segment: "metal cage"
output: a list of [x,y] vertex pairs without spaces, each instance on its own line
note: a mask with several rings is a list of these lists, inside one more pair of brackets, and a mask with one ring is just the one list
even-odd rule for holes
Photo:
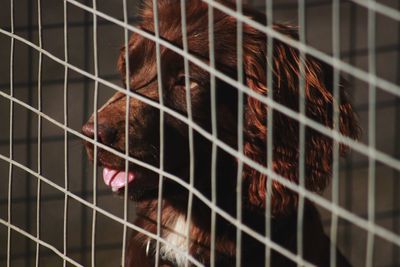
[[[98,181],[98,171],[89,165],[81,141],[90,141],[80,133],[81,126],[92,112],[114,92],[125,90],[115,69],[115,62],[120,49],[132,32],[145,35],[161,46],[168,46],[157,34],[152,36],[136,28],[138,5],[134,0],[2,0],[0,23],[0,205],[0,266],[56,266],[60,265],[89,266],[117,266],[123,262],[126,238],[130,230],[138,228],[131,222],[136,213],[127,200],[112,197],[109,190]],[[351,148],[352,152],[343,161],[334,156],[332,184],[321,196],[294,184],[287,185],[293,190],[301,193],[301,200],[307,199],[316,203],[322,215],[325,231],[330,237],[333,245],[337,245],[354,266],[400,266],[400,138],[400,16],[400,2],[396,0],[255,0],[242,2],[266,13],[272,21],[285,21],[300,27],[300,41],[289,39],[270,28],[244,16],[240,8],[233,10],[213,0],[203,0],[210,8],[227,13],[238,20],[266,33],[269,38],[282,41],[333,66],[336,74],[344,76],[352,86],[351,95],[363,129],[363,138],[359,141],[350,139],[305,117],[302,112],[295,112],[270,102],[271,107],[297,119],[302,126],[310,127]],[[184,47],[175,49],[190,63],[200,64]],[[227,218],[237,226],[239,237],[242,230],[251,235],[257,235],[244,227],[238,218]],[[300,265],[308,265],[298,254],[287,253],[288,257]],[[236,152],[241,164],[251,164],[239,146]],[[240,78],[235,82],[242,95],[248,93]],[[186,122],[192,131],[200,131],[189,115]],[[258,237],[274,250],[283,250],[263,237]],[[223,146],[212,133],[208,133],[211,141],[217,146]],[[208,199],[207,203],[216,213],[220,213],[215,203]],[[210,67],[206,70],[215,75],[225,75]],[[169,111],[161,105],[160,109],[170,115]],[[158,168],[159,175],[165,175],[163,169]],[[273,176],[268,168],[260,169]],[[192,184],[186,184],[188,190],[193,190]],[[133,159],[124,155],[127,162]],[[238,42],[242,38],[239,31]]]

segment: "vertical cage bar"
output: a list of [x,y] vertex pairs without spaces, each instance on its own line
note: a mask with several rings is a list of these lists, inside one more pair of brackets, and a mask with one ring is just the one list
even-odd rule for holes
[[[42,118],[38,113],[37,138],[37,173],[40,175],[42,171],[41,153],[42,151]],[[36,214],[36,237],[40,240],[40,217],[41,213],[40,209],[41,205],[40,200],[41,202],[41,183],[40,179],[37,179]],[[37,86],[38,94],[38,111],[40,112],[42,109],[42,53],[43,52],[39,51],[38,68],[38,77],[37,75],[38,82]],[[42,41],[42,29],[41,6],[41,0],[37,0],[38,24],[38,34],[39,48],[43,48]],[[40,266],[40,247],[39,243],[36,243],[36,258],[35,263],[36,267]]]
[[[125,81],[126,91],[125,114],[125,156],[129,158],[129,115],[130,101],[130,97],[128,93],[130,90],[130,76],[129,48],[129,38],[128,31],[127,27],[124,27],[124,31],[125,61]],[[127,225],[126,225],[128,218],[128,189],[129,161],[125,158],[125,176],[124,199],[123,217],[124,221],[123,230],[122,247],[121,266],[124,267],[125,265],[126,246],[127,232]],[[123,0],[123,19],[125,24],[128,24],[128,13],[127,0]]]
[[[374,10],[368,8],[368,68],[370,76],[369,84],[368,123],[368,143],[369,149],[373,151],[376,146],[376,89],[375,85],[376,69],[376,15]],[[369,167],[368,172],[368,221],[371,226],[375,223],[375,197],[376,163],[374,157],[368,157],[368,163]],[[373,267],[374,236],[374,234],[370,231],[368,231],[367,245],[366,264],[367,267]],[[375,0],[369,0],[372,5]]]
[[[274,66],[273,49],[273,43],[274,41],[272,35],[267,35],[267,59],[266,63],[267,91],[267,98],[273,101],[273,70]],[[273,143],[274,145],[273,136],[273,108],[268,106],[267,109],[267,167],[273,172]],[[272,214],[271,210],[272,188],[272,179],[267,178],[266,191],[266,201],[265,205],[266,209],[266,214],[265,237],[271,240],[271,222]],[[267,27],[272,28],[273,26],[273,0],[266,0],[266,20]],[[265,256],[265,266],[268,267],[271,265],[271,250],[270,246],[266,245]]]
[[[157,237],[161,237],[161,221],[163,202],[162,196],[163,192],[163,175],[160,173],[164,171],[164,113],[162,108],[159,111],[160,120],[159,121],[160,136],[159,137],[160,146],[159,159],[160,160],[159,165],[160,170],[159,179],[157,215]],[[161,59],[160,44],[157,42],[155,42],[156,46],[156,52],[157,74],[158,90],[159,98],[159,102],[162,107],[164,106],[163,95],[162,71],[161,66]],[[153,6],[155,37],[160,40],[159,24],[158,11],[158,7],[157,0],[153,0]],[[158,267],[159,265],[160,247],[160,243],[157,239],[156,244],[155,266]]]
[[[236,39],[237,51],[237,71],[238,81],[241,85],[244,83],[243,70],[243,24],[241,20],[237,19],[236,21],[237,31]],[[240,90],[238,90],[238,102],[237,135],[238,149],[239,155],[243,155],[243,98],[243,92]],[[238,158],[237,177],[236,216],[240,224],[242,221],[242,184],[243,162],[240,158]],[[236,266],[239,267],[241,264],[241,248],[242,234],[240,229],[236,226]],[[236,9],[238,14],[241,15],[242,13],[242,0],[236,0]]]
[[[215,141],[217,138],[217,125],[216,102],[216,79],[214,73],[210,72],[210,76],[211,112],[211,119],[212,135],[214,139],[212,143],[211,166],[211,199],[213,206],[216,206],[217,190],[216,176],[217,160],[217,147]],[[208,27],[209,49],[209,56],[210,66],[213,70],[215,67],[215,60],[214,25],[214,10],[212,6],[208,3]],[[210,252],[210,266],[215,267],[215,254],[216,232],[216,213],[214,207],[211,210],[211,229]]]
[[[90,33],[91,33],[89,29],[91,25],[90,21],[91,17],[89,12],[84,12],[83,21],[83,32],[84,30],[83,45],[84,49],[83,54],[83,70],[88,71],[90,67],[90,56],[91,50]],[[80,231],[81,247],[85,248],[80,250],[81,258],[81,262],[87,265],[88,251],[87,247],[90,245],[89,241],[87,237],[87,230],[89,225],[88,218],[88,213],[85,206],[81,206],[81,227]],[[88,166],[89,166],[86,156],[82,152],[82,163],[81,167],[82,183],[81,181],[82,198],[86,200],[90,192],[88,184],[89,178]],[[87,114],[91,111],[89,103],[90,101],[90,96],[89,92],[91,79],[85,76],[83,84],[83,103],[82,121],[85,121]],[[85,5],[85,6],[89,6],[91,2],[90,0],[83,0]]]
[[[12,222],[12,214],[11,210],[12,204],[11,206],[12,200],[12,185],[13,169],[13,165],[11,161],[13,160],[13,142],[14,136],[13,132],[14,110],[14,104],[11,98],[10,101],[9,114],[10,114],[9,121],[9,157],[10,161],[9,166],[8,187],[7,206],[7,220],[8,224],[7,229],[7,267],[11,267],[11,228],[10,226]],[[10,70],[10,97],[14,97],[14,52],[15,42],[14,38],[11,38],[10,43],[10,66],[9,64]],[[11,34],[14,34],[14,0],[10,0],[10,30]]]
[[[297,255],[299,259],[303,259],[303,237],[304,215],[304,196],[303,194],[305,187],[305,125],[299,119],[299,183],[300,189],[298,205],[297,228]],[[303,51],[299,51],[300,58],[299,71],[299,115],[306,116],[305,97],[305,92],[306,88],[305,81],[305,72],[306,56]],[[305,4],[305,0],[299,0],[298,6],[299,34],[299,41],[304,44],[306,44],[306,37]]]
[[[332,183],[332,196],[333,210],[331,214],[331,228],[330,237],[331,241],[330,250],[330,266],[335,267],[336,265],[337,230],[338,226],[338,217],[335,208],[339,201],[339,143],[335,140],[333,140],[333,148]],[[333,0],[332,7],[332,40],[333,60],[340,60],[340,0]],[[333,68],[333,123],[332,127],[336,136],[340,131],[339,123],[340,113],[340,95],[339,91],[340,87],[340,73],[337,68]]]
[[[25,201],[26,210],[25,219],[26,231],[31,234],[32,231],[32,213],[33,209],[32,207],[33,201],[29,201],[32,197],[32,180],[29,173],[26,173],[25,176],[26,182],[25,189],[26,203]],[[28,49],[28,54],[26,63],[28,68],[28,82],[27,103],[30,107],[34,105],[33,100],[34,83],[33,66],[34,57],[33,55],[34,49],[30,47]],[[26,149],[25,153],[26,157],[26,166],[32,169],[32,142],[30,141],[32,138],[32,126],[33,114],[29,111],[27,115],[27,121],[25,135],[26,136],[25,141]],[[28,8],[27,9],[27,40],[32,43],[34,38],[33,33],[33,23],[34,1],[29,0],[27,4]],[[30,241],[27,237],[25,240],[25,266],[30,267],[32,258],[32,250]]]
[[[93,179],[92,183],[93,187],[93,205],[96,206],[97,204],[97,175],[98,167],[97,162],[98,158],[97,153],[98,149],[97,145],[98,139],[98,116],[97,112],[98,106],[98,80],[96,79],[94,81],[94,98],[93,107],[94,129],[94,134],[93,157]],[[94,74],[97,79],[99,75],[98,66],[98,60],[97,37],[97,16],[93,11],[93,54]],[[91,263],[92,267],[96,267],[96,251],[95,247],[96,239],[96,218],[97,214],[95,209],[92,209],[92,222],[91,245]],[[97,8],[97,0],[92,1],[93,8],[96,12]]]
[[[64,119],[63,123],[67,128],[68,124],[68,68],[65,64],[64,69],[64,77],[63,100],[63,113]],[[68,26],[67,0],[64,0],[63,5],[63,18],[64,48],[64,61],[68,64],[68,31],[67,24]],[[67,192],[68,188],[69,165],[68,162],[68,132],[65,128],[64,133],[64,188]],[[64,194],[64,209],[63,236],[63,253],[66,258],[67,255],[67,233],[68,227],[68,198],[67,194]],[[63,259],[63,267],[66,267],[67,263],[65,259]]]
[[[191,102],[190,79],[189,63],[188,59],[184,56],[184,65],[185,83],[187,114],[189,121],[193,122]],[[189,265],[188,257],[190,253],[190,227],[192,210],[193,196],[193,191],[189,190],[188,204],[187,208],[186,229],[185,228],[187,255],[185,261],[185,266]],[[188,44],[186,19],[186,0],[180,0],[181,16],[181,21],[182,41],[183,49],[185,53],[189,53]],[[189,180],[190,188],[192,189],[194,184],[194,152],[193,133],[193,129],[189,124],[188,128],[189,140],[189,152],[190,156],[189,175]]]

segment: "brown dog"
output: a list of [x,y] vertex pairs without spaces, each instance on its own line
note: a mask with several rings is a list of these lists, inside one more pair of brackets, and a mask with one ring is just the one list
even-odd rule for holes
[[[128,177],[129,196],[136,201],[138,217],[134,224],[153,233],[157,233],[157,207],[162,204],[161,236],[174,246],[160,243],[160,264],[167,266],[183,266],[186,258],[176,251],[175,246],[186,252],[186,239],[188,190],[170,179],[164,178],[162,194],[163,203],[158,203],[159,174],[130,162]],[[118,67],[124,82],[126,69],[125,50],[129,53],[129,86],[131,90],[157,103],[162,98],[165,106],[183,115],[188,116],[186,97],[184,62],[183,57],[161,45],[161,75],[157,73],[156,46],[154,42],[134,32],[131,37],[127,48],[121,50]],[[298,50],[278,40],[267,44],[267,35],[243,23],[243,82],[252,90],[262,95],[267,95],[267,66],[272,68],[273,96],[275,101],[295,111],[299,111],[299,98],[300,58]],[[305,155],[299,155],[299,122],[275,110],[273,114],[273,171],[291,181],[297,183],[299,178],[299,156],[305,156],[305,183],[308,190],[320,192],[326,187],[332,173],[332,139],[310,128],[306,128],[305,141]],[[242,223],[260,234],[265,235],[265,210],[267,193],[271,195],[271,240],[296,254],[298,194],[273,181],[271,193],[266,190],[267,176],[244,164],[242,175]],[[160,164],[160,110],[131,96],[129,114],[129,155],[158,168]],[[305,62],[305,104],[307,117],[327,127],[333,127],[333,68],[307,55]],[[166,112],[164,116],[164,170],[188,183],[190,175],[190,131],[184,122]],[[243,110],[243,155],[266,167],[267,155],[267,106],[244,93]],[[215,9],[214,14],[215,64],[217,70],[234,79],[238,78],[236,37],[237,19]],[[216,83],[216,130],[218,139],[236,150],[238,149],[238,89],[217,78]],[[98,113],[98,141],[120,152],[125,152],[125,117],[126,95],[118,92]],[[216,205],[230,215],[236,217],[238,159],[218,146],[216,156]],[[318,212],[312,203],[305,202],[303,237],[304,257],[308,262],[320,266],[328,266],[330,257],[330,241],[324,233]],[[194,123],[211,133],[212,129],[210,73],[190,61],[189,68],[189,82],[191,105],[191,113]],[[194,196],[191,210],[189,255],[205,266],[210,266],[211,210],[203,201]],[[209,65],[208,5],[199,0],[187,0],[186,5],[188,48],[190,53]],[[193,169],[194,187],[205,196],[211,200],[212,143],[203,134],[193,130]],[[159,0],[158,4],[160,37],[164,40],[182,49],[181,12],[179,0]],[[236,226],[218,215],[216,221],[215,266],[236,266]],[[141,233],[133,233],[127,253],[127,266],[154,266],[156,251],[155,241]],[[125,160],[109,152],[98,149],[98,163],[104,167],[104,177],[106,184],[121,193],[125,185]],[[243,232],[241,244],[241,266],[265,266],[265,245]],[[356,139],[359,134],[356,117],[348,100],[345,89],[340,85],[340,133]],[[141,12],[141,24],[137,27],[151,34],[155,32],[152,1],[147,1]],[[272,249],[271,266],[291,266],[296,264]],[[291,38],[297,38],[296,30],[292,26],[276,24],[273,29]],[[82,129],[89,138],[94,136],[93,118]],[[265,16],[244,10],[244,14],[264,24]],[[337,266],[350,265],[337,250]],[[267,61],[267,45],[273,45],[272,61]],[[158,77],[162,78],[163,96],[159,96]],[[93,153],[93,146],[88,142],[87,148],[90,157]],[[234,9],[235,5],[225,4]],[[346,152],[342,145],[341,152]]]

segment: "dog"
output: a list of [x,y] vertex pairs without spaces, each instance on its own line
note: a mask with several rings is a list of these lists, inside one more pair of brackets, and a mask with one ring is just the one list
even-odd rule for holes
[[[275,180],[271,180],[271,188],[267,187],[268,176],[243,163],[232,153],[213,143],[203,132],[189,127],[185,121],[167,111],[162,112],[163,119],[162,132],[160,128],[161,111],[156,106],[131,96],[129,102],[128,127],[129,156],[148,165],[129,163],[129,172],[125,174],[125,159],[103,149],[98,149],[98,164],[103,167],[104,182],[118,194],[123,194],[126,184],[129,196],[136,204],[137,218],[134,225],[157,235],[157,208],[161,204],[160,235],[167,242],[159,242],[140,232],[134,232],[128,243],[125,266],[154,266],[157,259],[160,266],[211,265],[212,254],[215,266],[265,266],[265,244],[245,232],[241,231],[240,256],[237,264],[236,225],[217,212],[214,225],[211,220],[213,212],[210,206],[181,184],[146,167],[150,165],[157,168],[163,163],[163,171],[189,184],[206,198],[214,200],[219,209],[234,218],[238,217],[236,204],[238,200],[238,170],[241,184],[241,224],[265,236],[266,207],[269,206],[271,225],[270,240],[293,253],[297,254],[297,220],[299,204],[299,195]],[[161,103],[170,110],[185,117],[191,116],[193,123],[208,133],[214,133],[218,140],[236,151],[240,149],[245,157],[263,166],[267,167],[267,133],[272,130],[272,170],[289,181],[299,184],[299,158],[304,157],[305,187],[312,192],[321,193],[329,182],[332,173],[333,139],[311,128],[305,127],[304,155],[299,152],[299,122],[275,109],[271,109],[263,102],[245,93],[241,103],[239,89],[219,77],[215,77],[215,91],[212,91],[210,72],[189,60],[186,74],[184,57],[175,51],[160,44],[160,74],[157,70],[156,43],[134,32],[129,39],[128,46],[121,49],[117,65],[124,84],[131,92],[157,104]],[[276,39],[269,43],[266,34],[243,22],[242,48],[243,56],[242,73],[238,73],[237,42],[237,20],[217,9],[213,9],[215,70],[235,80],[242,76],[243,83],[252,91],[265,97],[270,92],[274,101],[299,113],[300,79],[304,78],[305,116],[326,127],[333,128],[333,104],[338,102],[340,133],[356,140],[360,134],[357,116],[351,104],[342,78],[339,87],[339,98],[335,100],[333,92],[333,68],[309,55],[305,55],[303,72],[300,66],[302,58],[296,48]],[[118,91],[97,113],[97,134],[99,142],[117,151],[125,153],[126,94]],[[331,243],[323,229],[319,213],[312,201],[304,200],[303,257],[307,262],[319,266],[329,266]],[[199,0],[186,0],[186,11],[187,48],[190,54],[210,67],[208,4]],[[157,4],[160,39],[183,50],[180,0],[158,0]],[[153,35],[155,31],[152,1],[146,0],[141,8],[138,28]],[[267,258],[271,266],[297,266],[295,262],[271,248],[271,255]],[[272,29],[292,39],[297,39],[297,27],[275,23]],[[265,25],[266,17],[243,6],[244,15]],[[95,137],[93,115],[81,130],[90,138]],[[351,266],[346,258],[336,249],[336,266]],[[89,158],[93,160],[93,144],[87,141],[86,146]],[[267,68],[271,70],[272,89],[267,87]],[[160,136],[163,132],[163,162],[160,161]],[[271,130],[267,126],[268,112],[272,112],[273,121]],[[212,227],[215,227],[215,247],[211,252]],[[231,9],[237,8],[234,3],[218,1]],[[338,145],[342,156],[348,151],[344,145]],[[212,185],[213,163],[215,168],[215,189]],[[268,46],[272,46],[272,56],[267,56]],[[158,201],[158,194],[162,192],[162,202]],[[186,99],[190,99],[190,113]],[[238,121],[243,121],[242,127],[238,127]],[[193,259],[188,261],[185,252]],[[214,148],[215,160],[211,157]],[[158,187],[162,178],[162,188]],[[189,197],[192,201],[188,209]],[[188,228],[189,241],[186,234]]]

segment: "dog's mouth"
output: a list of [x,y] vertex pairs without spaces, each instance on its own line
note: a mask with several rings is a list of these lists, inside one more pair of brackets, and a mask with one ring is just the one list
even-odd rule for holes
[[111,187],[112,191],[115,192],[119,191],[120,189],[124,187],[135,179],[135,174],[132,172],[127,172],[106,167],[104,167],[103,172],[103,179],[104,181],[107,186]]
[[103,168],[103,180],[106,186],[107,186],[111,189],[113,193],[120,196],[124,194],[125,189],[127,189],[129,198],[134,201],[138,201],[142,200],[146,197],[151,198],[158,192],[158,179],[159,177],[143,170],[139,167],[132,169],[133,167],[131,165],[127,172],[122,168],[115,166],[106,165],[102,164]]
[[[130,199],[134,201],[140,201],[153,198],[158,195],[160,181],[160,174],[138,165],[131,163],[128,164],[128,169],[126,169],[125,162],[102,151],[98,151],[98,158],[97,162],[98,166],[102,168],[102,172],[103,180],[106,186],[111,189],[114,194],[119,195],[124,194],[126,188]],[[167,172],[182,178],[184,180],[188,180],[184,177],[188,177],[189,169],[189,164],[184,161],[175,161],[164,166]],[[163,195],[173,194],[182,189],[173,182],[166,180],[163,184]],[[154,163],[147,157],[140,157],[141,160],[153,166],[157,166],[158,162]],[[138,158],[133,155],[133,157]]]

